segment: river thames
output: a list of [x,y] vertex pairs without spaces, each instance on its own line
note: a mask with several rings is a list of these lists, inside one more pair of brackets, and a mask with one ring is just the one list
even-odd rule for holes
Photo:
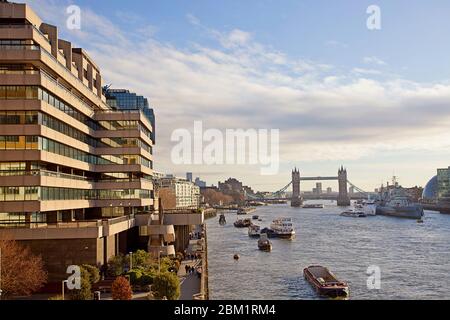
[[[321,299],[303,277],[303,268],[309,265],[318,264],[328,267],[339,279],[348,282],[350,291],[350,299],[450,299],[450,217],[436,212],[426,211],[423,225],[413,220],[380,216],[361,218],[351,218],[338,216],[344,209],[334,205],[329,201],[320,201],[326,205],[323,209],[314,209],[292,208],[288,205],[274,205],[259,207],[255,212],[247,216],[237,216],[235,212],[226,212],[227,225],[219,226],[218,217],[207,220],[209,279],[210,299]],[[237,229],[232,224],[239,217],[251,218],[252,214],[258,214],[263,221],[254,220],[261,228],[270,226],[271,221],[277,217],[291,217],[295,226],[296,236],[294,240],[271,239],[273,246],[272,252],[260,252],[257,247],[257,239],[248,238],[247,228]],[[377,290],[368,290],[367,285],[367,268],[372,265],[379,266],[381,271],[381,288]],[[237,262],[232,258],[235,253],[241,256]],[[320,203],[314,200],[306,203]]]

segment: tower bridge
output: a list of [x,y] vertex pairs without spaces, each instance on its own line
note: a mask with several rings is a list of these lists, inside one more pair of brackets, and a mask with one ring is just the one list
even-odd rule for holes
[[350,205],[350,197],[348,193],[348,185],[351,185],[359,194],[352,195],[352,198],[363,199],[361,198],[366,198],[369,193],[351,183],[347,178],[347,170],[342,165],[338,170],[337,176],[313,176],[309,177],[300,175],[300,171],[296,168],[292,171],[292,179],[286,186],[270,194],[270,196],[265,198],[256,196],[247,195],[247,200],[258,200],[262,201],[267,200],[271,200],[288,199],[282,196],[288,188],[292,186],[291,206],[296,207],[300,207],[302,204],[304,199],[301,195],[300,185],[301,181],[329,181],[331,180],[338,181],[338,194],[337,199],[335,196],[323,194],[318,196],[310,197],[312,196],[303,196],[308,199],[312,198],[319,199],[337,200],[337,206],[346,206]]

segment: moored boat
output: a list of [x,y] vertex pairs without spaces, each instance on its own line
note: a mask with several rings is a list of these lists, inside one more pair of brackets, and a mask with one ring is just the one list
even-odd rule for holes
[[258,241],[258,246],[259,250],[263,251],[267,251],[267,252],[272,250],[272,245],[268,238],[267,234],[263,233],[260,235],[260,239]]
[[317,209],[324,208],[324,205],[322,204],[305,204],[301,207],[307,209]]
[[278,236],[276,234],[273,230],[269,228],[264,228],[260,231],[261,235],[263,233],[267,234],[268,238],[274,238]]
[[259,216],[258,215],[254,215],[253,214],[252,219],[257,220],[259,219]]
[[376,215],[381,215],[397,217],[404,218],[417,219],[415,220],[421,219],[424,215],[424,210],[422,205],[417,203],[413,203],[410,198],[407,194],[406,190],[399,185],[396,180],[396,177],[393,177],[392,185],[385,188],[381,187],[380,197],[381,199],[377,206],[376,211]]
[[238,228],[243,228],[248,227],[252,224],[250,219],[238,219],[238,220],[234,222],[234,226]]
[[291,218],[280,218],[273,220],[273,221],[270,227],[273,230],[277,237],[281,238],[290,239],[294,237],[295,235],[295,230],[294,230]]
[[255,211],[256,209],[252,207],[242,207],[238,209],[237,212],[238,215],[246,215]]
[[260,237],[260,231],[261,233],[260,226],[253,224],[248,227],[248,235],[251,237]]
[[219,218],[219,224],[221,225],[225,225],[226,223],[226,219],[224,214],[221,214]]
[[341,216],[348,217],[359,218],[366,217],[366,215],[363,211],[355,209],[350,209],[345,211],[340,214]]
[[304,269],[303,271],[305,279],[314,287],[319,294],[329,296],[335,297],[344,296],[348,296],[349,292],[348,286],[346,282],[339,281],[334,274],[329,271],[326,267],[316,265],[314,266],[310,266]]

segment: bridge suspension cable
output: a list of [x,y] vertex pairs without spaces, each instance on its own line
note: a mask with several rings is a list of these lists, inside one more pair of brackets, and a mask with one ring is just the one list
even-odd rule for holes
[[348,180],[347,179],[347,183],[351,186],[357,191],[364,194],[368,195],[370,193],[368,192],[367,192],[360,188],[355,185]]
[[[288,184],[279,190],[274,192],[270,193],[270,197],[274,198],[275,197],[279,196],[283,193],[292,185],[292,181],[291,180]],[[247,198],[256,200],[259,199],[263,199],[263,197],[249,194],[246,194]]]

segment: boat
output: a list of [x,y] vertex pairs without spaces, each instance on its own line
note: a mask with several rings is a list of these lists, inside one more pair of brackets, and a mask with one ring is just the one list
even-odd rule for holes
[[263,221],[262,218],[259,218],[258,221],[262,222]]
[[259,219],[259,216],[258,215],[254,215],[253,214],[252,219],[257,220]]
[[375,216],[377,207],[376,202],[373,200],[368,199],[368,200],[363,201],[362,203],[357,205],[358,208],[362,211],[363,211],[366,216]]
[[260,233],[261,231],[260,226],[252,224],[248,228],[248,233],[249,237],[260,237]]
[[333,297],[348,296],[349,292],[348,286],[346,282],[339,281],[333,273],[332,273],[325,267],[317,265],[306,267],[303,271],[305,279],[311,284],[320,295],[330,296]]
[[340,215],[346,217],[350,217],[357,218],[366,217],[366,214],[362,211],[355,208],[351,208],[341,213]]
[[252,224],[250,219],[238,219],[238,220],[234,222],[234,226],[238,228],[243,228],[248,227]]
[[223,214],[221,214],[219,218],[219,224],[221,225],[225,225],[226,223],[225,215]]
[[240,256],[237,254],[236,254],[233,256],[234,260],[239,260]]
[[255,211],[256,209],[252,207],[242,207],[238,209],[237,212],[238,215],[246,215],[250,213]]
[[301,207],[307,209],[315,209],[324,208],[324,205],[322,204],[305,204]]
[[268,238],[267,234],[263,233],[260,235],[260,239],[258,241],[258,249],[262,251],[266,251],[268,252],[272,250],[272,245]]
[[291,218],[280,218],[273,220],[273,221],[270,227],[273,230],[277,237],[289,239],[294,237],[295,236],[295,232],[293,227]]
[[407,218],[419,220],[424,216],[424,211],[423,206],[417,203],[413,203],[407,195],[405,189],[398,185],[399,184],[395,181],[395,177],[393,177],[393,185],[387,188],[382,188],[381,193],[381,199],[376,209],[376,214],[379,215]]
[[274,232],[275,231],[271,229],[266,227],[267,228],[263,228],[260,232],[261,235],[263,233],[267,234],[268,238],[276,238],[277,236],[278,235]]

